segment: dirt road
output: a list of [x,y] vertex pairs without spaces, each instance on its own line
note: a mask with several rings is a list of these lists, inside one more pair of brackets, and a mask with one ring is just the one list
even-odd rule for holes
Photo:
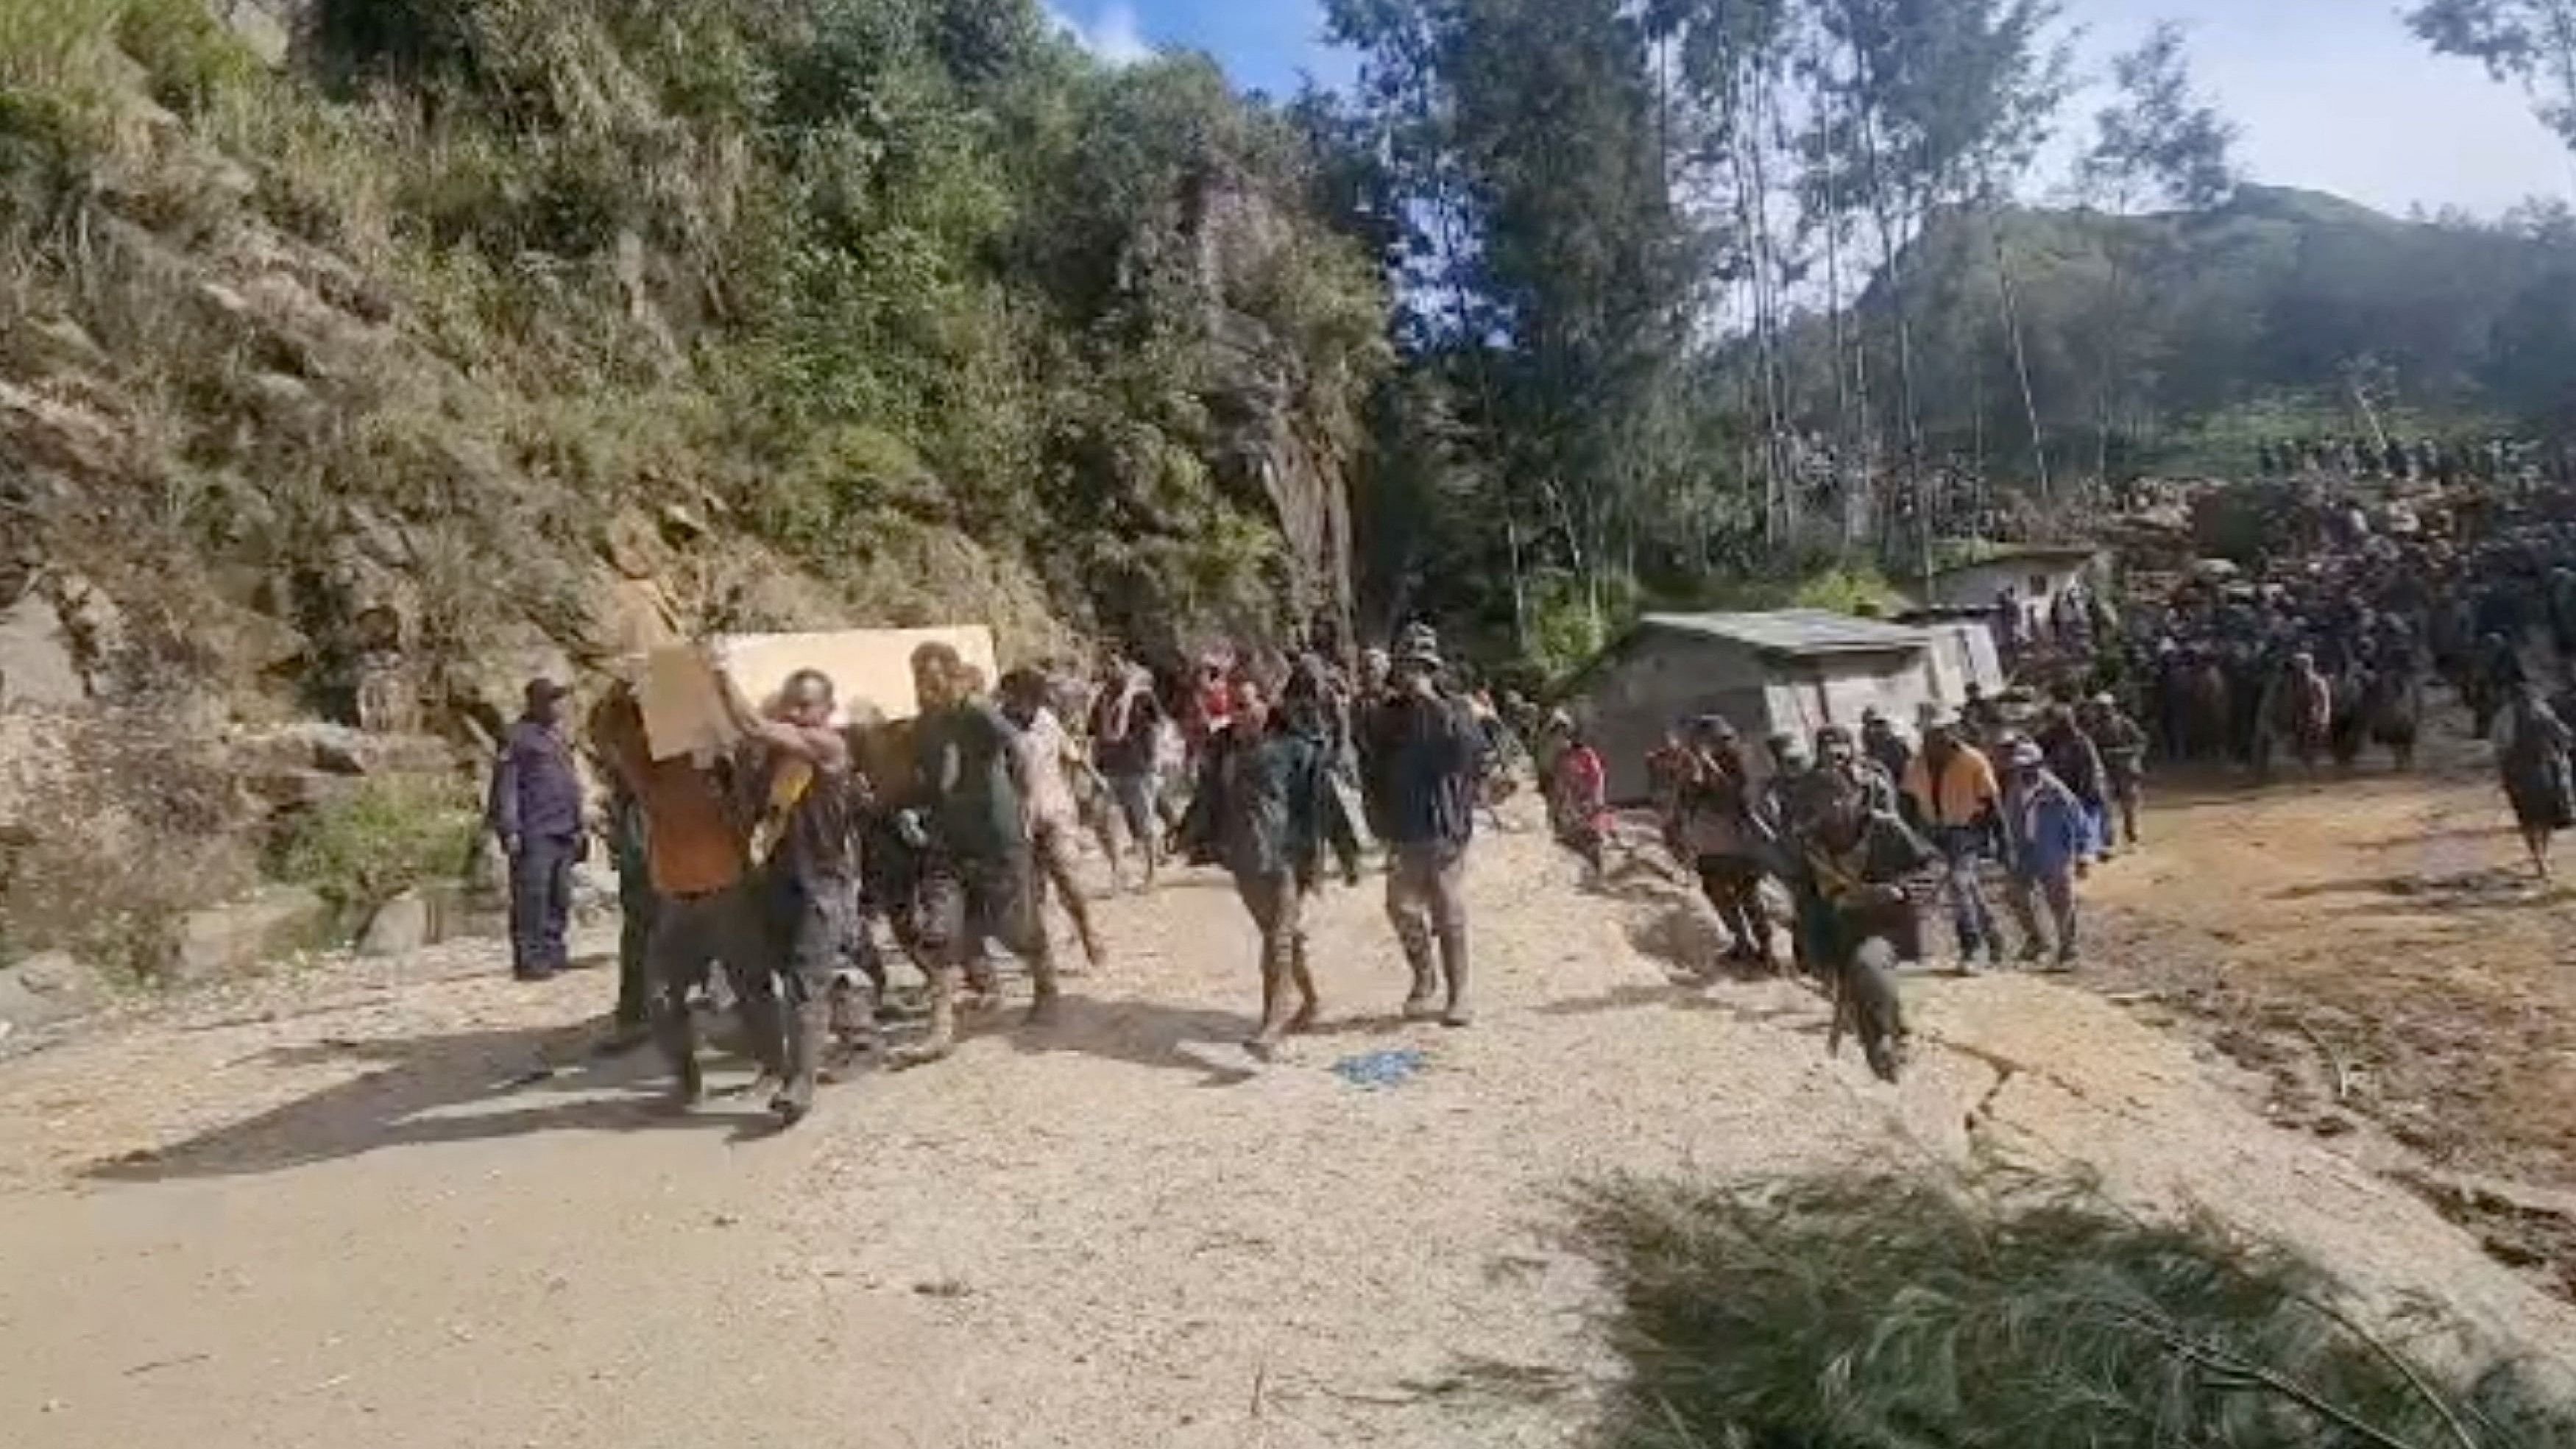
[[[2484,1327],[2576,1362],[2576,1315],[2335,1141],[2265,1125],[2237,1070],[2087,991],[2021,977],[1906,984],[1923,1044],[1898,1089],[1875,1084],[1850,1052],[1830,1062],[1820,1002],[1781,982],[1676,979],[1706,946],[1706,915],[1674,887],[1630,878],[1613,897],[1580,892],[1572,866],[1530,833],[1489,838],[1471,875],[1484,1014],[1469,1032],[1389,1021],[1401,981],[1374,899],[1337,891],[1320,910],[1315,947],[1331,1028],[1257,1069],[1237,1045],[1250,1006],[1252,940],[1239,906],[1207,876],[1104,905],[1115,962],[1079,981],[1069,1022],[1046,1035],[988,1029],[949,1064],[832,1088],[816,1120],[784,1138],[747,1103],[655,1116],[648,1057],[593,1061],[586,1024],[612,990],[605,969],[525,988],[477,947],[392,964],[333,963],[103,1028],[0,1066],[0,1444],[130,1446],[1563,1444],[1579,1438],[1611,1364],[1588,1268],[1550,1235],[1554,1194],[1570,1181],[1613,1171],[1772,1173],[1818,1162],[2084,1161],[2141,1203],[2197,1202],[2322,1255],[2368,1293],[2438,1292]],[[2183,906],[2171,922],[2150,882],[2227,873],[2248,921],[2270,910],[2268,893],[2336,881],[2182,806],[2156,817],[2177,843],[2104,874],[2119,952],[2153,952],[2212,923]],[[2285,897],[2317,929],[2399,933],[2330,890]],[[1367,1089],[1331,1068],[1363,1052],[1416,1049],[1422,1070],[1399,1085]]]
[[2377,1126],[2393,1141],[2352,1145],[2365,1156],[2421,1183],[2506,1259],[2546,1266],[2576,1298],[2576,889],[2536,880],[2492,773],[2456,718],[2441,720],[2428,773],[2404,778],[2371,770],[2252,793],[2222,783],[2186,788],[2160,809],[2146,851],[2096,876],[2088,896],[2105,910],[2095,987],[2169,1007],[2227,1056],[2263,1075],[2266,1114],[2282,1124],[2331,1135]]

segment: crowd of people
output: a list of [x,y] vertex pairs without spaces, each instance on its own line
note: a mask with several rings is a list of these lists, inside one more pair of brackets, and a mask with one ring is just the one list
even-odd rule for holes
[[2195,575],[2132,607],[2128,629],[2094,664],[2097,675],[2135,693],[2159,754],[2180,761],[2238,764],[2266,777],[2285,753],[2311,773],[2328,763],[2350,770],[2378,747],[2400,771],[2412,768],[2425,724],[2428,686],[2441,685],[2460,701],[2474,736],[2488,740],[2537,870],[2547,875],[2551,837],[2571,824],[2565,720],[2576,717],[2576,689],[2551,689],[2542,659],[2554,656],[2559,676],[2576,680],[2576,524],[2518,510],[2474,535],[2449,527],[2408,536],[2366,535],[2354,546],[2314,551],[2244,576]]
[[[1998,697],[1971,685],[1957,713],[1927,708],[1912,730],[1871,711],[1856,736],[1839,725],[1750,747],[1725,718],[1681,720],[1649,761],[1665,848],[1696,876],[1740,960],[1775,960],[1765,882],[1794,902],[1791,959],[1834,976],[1880,936],[1906,960],[1922,955],[1899,921],[1851,914],[1854,898],[1886,907],[1917,865],[1927,866],[1953,930],[1961,969],[2001,963],[2008,941],[1985,887],[1997,882],[2026,962],[2072,966],[2079,946],[2077,881],[2138,839],[2149,761],[2270,776],[2286,756],[2310,773],[2357,767],[2368,749],[2385,748],[2396,770],[2412,769],[2432,685],[2454,693],[2492,756],[2538,874],[2548,876],[2552,837],[2576,824],[2576,684],[2552,696],[2533,660],[2554,652],[2561,677],[2576,682],[2576,520],[2471,494],[2405,532],[2374,531],[2363,517],[2339,528],[2313,528],[2254,568],[2199,568],[2171,580],[2143,580],[2118,601],[2080,582],[2039,603],[2002,591],[1990,627],[2015,688]],[[1609,829],[1603,763],[1568,715],[1551,720],[1552,802],[1559,835],[1600,873]],[[1848,861],[1835,854],[1862,838],[1875,843]]]
[[[1823,979],[1842,1009],[1872,1005],[1854,991],[1875,989],[1882,1030],[1856,1021],[1873,1067],[1892,1077],[1902,1053],[1903,1024],[1883,977],[1898,963],[1925,959],[1919,908],[1942,899],[1953,926],[1960,970],[2003,965],[2008,941],[1987,893],[1990,863],[2020,937],[2019,960],[2070,969],[2078,947],[2075,879],[2138,838],[2138,813],[2146,735],[2108,695],[2042,711],[2031,729],[2010,722],[1996,701],[1976,691],[1963,712],[1925,706],[1909,729],[1871,709],[1857,731],[1830,723],[1808,738],[1781,732],[1750,746],[1733,722],[1714,713],[1677,722],[1647,762],[1662,849],[1698,883],[1728,940],[1726,959],[1772,971],[1791,966]],[[1600,880],[1618,824],[1606,796],[1606,765],[1579,722],[1561,711],[1540,729],[1554,830]],[[1775,921],[1773,899],[1786,903],[1785,933]]]
[[[881,935],[921,967],[925,1028],[894,1064],[936,1062],[954,1049],[961,1011],[997,999],[991,944],[1025,963],[1038,1026],[1059,1013],[1063,976],[1043,914],[1061,909],[1088,963],[1104,955],[1075,863],[1086,837],[1106,856],[1113,889],[1151,890],[1171,859],[1223,868],[1258,934],[1261,1010],[1248,1044],[1259,1055],[1316,1024],[1322,1007],[1303,927],[1315,892],[1333,877],[1357,884],[1370,849],[1383,849],[1386,913],[1410,973],[1402,1013],[1463,1028],[1475,1019],[1463,866],[1478,825],[1508,790],[1530,743],[1555,834],[1599,881],[1630,843],[1610,799],[1608,765],[1576,714],[1460,686],[1430,628],[1414,626],[1346,671],[1321,656],[1210,658],[1181,678],[1114,656],[1099,670],[1023,667],[989,683],[944,645],[926,645],[911,659],[918,718],[867,732],[841,726],[833,680],[804,671],[757,710],[727,681],[720,688],[739,748],[655,757],[633,692],[615,688],[589,715],[586,740],[612,786],[604,817],[626,907],[618,1022],[626,1041],[659,1040],[683,1103],[703,1093],[691,995],[718,980],[733,999],[782,1123],[807,1115],[829,1056],[870,1043],[890,998]],[[1945,913],[1963,971],[2019,960],[2066,970],[2079,958],[2079,880],[2138,841],[2149,760],[2268,773],[2285,753],[2313,772],[2381,747],[2411,766],[2431,681],[2455,690],[2494,758],[2536,867],[2546,876],[2552,837],[2576,823],[2576,690],[2552,698],[2530,661],[2549,648],[2576,679],[2576,522],[2519,506],[2472,533],[2437,514],[2434,527],[2291,550],[2255,569],[2199,569],[2112,600],[2096,590],[2064,589],[2041,610],[2007,594],[1993,628],[2017,687],[1993,696],[1971,684],[1960,707],[1749,741],[1717,714],[1678,721],[1648,761],[1659,844],[1706,896],[1737,960],[1808,970],[1856,1010],[1873,1065],[1892,1075],[1903,1037],[1891,990],[1875,1006],[1850,994],[1896,961],[1923,960],[1922,915]],[[563,968],[572,871],[593,833],[561,686],[538,680],[495,768],[489,820],[510,861],[514,967],[535,979]]]
[[[2419,502],[2386,501],[2374,511],[2347,485],[2300,496],[2296,517],[2280,521],[2286,537],[2251,568],[2206,566],[2132,595],[2119,622],[2081,660],[2088,680],[2135,701],[2155,754],[2174,761],[2242,767],[2267,777],[2285,755],[2312,773],[2329,764],[2348,771],[2382,748],[2397,771],[2413,769],[2433,687],[2456,698],[2472,735],[2487,742],[2537,873],[2549,876],[2551,840],[2576,818],[2567,741],[2576,706],[2576,502],[2565,489],[2506,495],[2476,480]],[[2508,474],[2536,450],[2515,444],[2493,450]]]
[[2258,475],[2269,478],[2325,473],[2346,478],[2437,484],[2446,487],[2473,481],[2510,484],[2545,482],[2562,486],[2576,480],[2576,450],[2520,438],[2344,437],[2307,436],[2257,442],[2255,458]]
[[830,1057],[869,1041],[890,1001],[880,929],[922,970],[926,1028],[892,1063],[919,1066],[951,1054],[962,1011],[998,998],[991,945],[1020,959],[1032,985],[1031,1025],[1055,1021],[1064,991],[1045,911],[1061,908],[1091,965],[1104,955],[1074,863],[1084,833],[1099,841],[1116,887],[1150,890],[1169,858],[1223,867],[1259,934],[1263,1010],[1249,1045],[1259,1054],[1316,1023],[1321,1008],[1302,921],[1327,872],[1358,883],[1365,837],[1385,851],[1386,912],[1411,974],[1403,1015],[1463,1028],[1475,1019],[1462,871],[1494,768],[1499,721],[1489,704],[1448,687],[1437,634],[1418,626],[1363,660],[1356,680],[1320,658],[1217,661],[1177,689],[1122,656],[1088,679],[1063,669],[1015,669],[992,686],[948,646],[925,643],[910,660],[919,714],[902,725],[855,730],[840,722],[835,682],[814,670],[796,673],[759,709],[707,658],[739,747],[655,756],[634,691],[615,687],[587,718],[587,744],[612,784],[602,827],[593,831],[562,685],[535,680],[493,774],[488,820],[510,863],[512,960],[520,977],[543,980],[564,967],[573,870],[594,832],[606,834],[619,867],[624,914],[619,1044],[658,1041],[683,1105],[705,1092],[692,998],[720,982],[734,1002],[773,1111],[788,1126],[809,1114]]

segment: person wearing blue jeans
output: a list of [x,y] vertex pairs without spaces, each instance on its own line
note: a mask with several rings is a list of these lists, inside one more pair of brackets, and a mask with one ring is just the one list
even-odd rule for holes
[[1949,827],[1934,830],[1932,840],[1944,860],[1943,892],[1948,897],[1962,968],[1970,967],[1981,950],[1992,964],[2001,964],[2002,938],[1995,913],[1983,894],[1981,872],[1992,834],[1985,827]]
[[1963,970],[1972,969],[1981,950],[1991,963],[2000,964],[2003,949],[1997,921],[1981,890],[1980,870],[1991,841],[2000,792],[1991,766],[1982,753],[1961,739],[1957,717],[1937,714],[1926,719],[1923,748],[1909,765],[1903,788],[1944,861],[1944,893],[1949,899]]
[[2058,970],[2072,967],[2078,930],[2073,880],[2083,868],[2093,840],[2084,802],[2046,766],[2045,753],[2038,744],[2024,740],[2011,747],[2003,815],[2010,903],[2025,937],[2022,960],[2039,961],[2051,946],[2039,923],[2040,904],[2045,903],[2054,931],[2054,960]]
[[563,727],[563,705],[570,691],[550,679],[538,678],[526,686],[524,714],[508,733],[493,774],[486,818],[509,863],[510,923],[514,975],[523,980],[546,980],[566,966],[572,871],[586,851],[583,789]]

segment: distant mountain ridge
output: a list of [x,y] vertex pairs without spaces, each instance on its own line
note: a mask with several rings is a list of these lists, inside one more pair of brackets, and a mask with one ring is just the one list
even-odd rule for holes
[[[2088,463],[2106,392],[2119,450],[2153,450],[2299,428],[2360,427],[2357,385],[2392,427],[2546,426],[2576,422],[2576,227],[2562,214],[2484,225],[2398,219],[2328,193],[2247,184],[2216,209],[2119,217],[2089,210],[2016,207],[1992,216],[1952,210],[1937,215],[1900,258],[1923,419],[1935,446],[1955,450],[1982,434],[1988,454],[2007,469],[2026,457],[2028,429],[2008,341],[1996,239],[2009,274],[2036,404],[2053,449],[2080,450]],[[1883,416],[1894,416],[1896,283],[1882,272],[1854,306],[1870,340],[1869,369]],[[1798,397],[1811,424],[1830,423],[1833,393],[1825,320],[1812,317],[1789,340]]]

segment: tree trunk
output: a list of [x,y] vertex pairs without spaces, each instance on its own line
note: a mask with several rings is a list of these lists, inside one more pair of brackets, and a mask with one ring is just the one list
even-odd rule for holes
[[2048,509],[2053,501],[2044,434],[2027,359],[2025,339],[2019,322],[2017,294],[2008,258],[1993,209],[1987,208],[1988,228],[1997,271],[2001,302],[2030,439],[2034,472],[2043,510]]
[[1914,528],[1919,534],[1919,558],[1925,590],[1932,586],[1932,502],[1924,482],[1924,427],[1914,394],[1914,319],[1906,302],[1906,268],[1903,248],[1898,245],[1899,229],[1878,164],[1878,130],[1866,115],[1859,128],[1870,175],[1870,212],[1878,223],[1878,250],[1887,256],[1888,302],[1896,313],[1896,398],[1904,431],[1904,485],[1914,507]]
[[1754,169],[1749,160],[1741,107],[1734,102],[1740,90],[1731,86],[1728,124],[1732,142],[1728,149],[1729,167],[1733,174],[1734,210],[1749,262],[1747,284],[1755,347],[1756,377],[1751,389],[1757,409],[1764,494],[1762,513],[1765,540],[1775,545],[1785,541],[1790,521],[1778,440],[1779,420],[1775,342],[1768,303],[1767,254],[1758,230]]
[[1919,566],[1927,593],[1932,570],[1931,521],[1926,483],[1922,470],[1922,436],[1913,368],[1911,325],[1898,223],[1890,203],[1878,145],[1874,113],[1875,78],[1864,54],[1855,47],[1861,129],[1865,166],[1871,193],[1870,204],[1880,237],[1895,324],[1903,448],[1903,481],[1912,504],[1919,541]]
[[2109,462],[2108,457],[2115,412],[2114,398],[2120,370],[2124,304],[2124,273],[2125,249],[2115,223],[2126,211],[2125,195],[2107,221],[2104,229],[2105,251],[2108,263],[2106,315],[2103,331],[2102,359],[2097,394],[2097,444],[2095,477],[2097,486],[2108,487]]
[[1864,535],[1866,511],[1856,508],[1851,469],[1863,455],[1861,439],[1867,428],[1867,400],[1865,342],[1860,357],[1850,356],[1849,327],[1844,313],[1841,250],[1843,215],[1837,168],[1829,162],[1839,151],[1839,120],[1836,109],[1839,77],[1831,73],[1822,28],[1811,31],[1810,62],[1818,90],[1815,104],[1823,116],[1826,163],[1822,170],[1825,199],[1824,239],[1830,360],[1835,397],[1833,477],[1842,551],[1846,559]]
[[1784,539],[1795,535],[1800,510],[1785,436],[1789,412],[1780,354],[1776,282],[1780,271],[1769,224],[1768,169],[1765,160],[1763,77],[1758,65],[1749,78],[1754,101],[1746,128],[1746,178],[1750,187],[1755,289],[1766,408],[1766,430]]

